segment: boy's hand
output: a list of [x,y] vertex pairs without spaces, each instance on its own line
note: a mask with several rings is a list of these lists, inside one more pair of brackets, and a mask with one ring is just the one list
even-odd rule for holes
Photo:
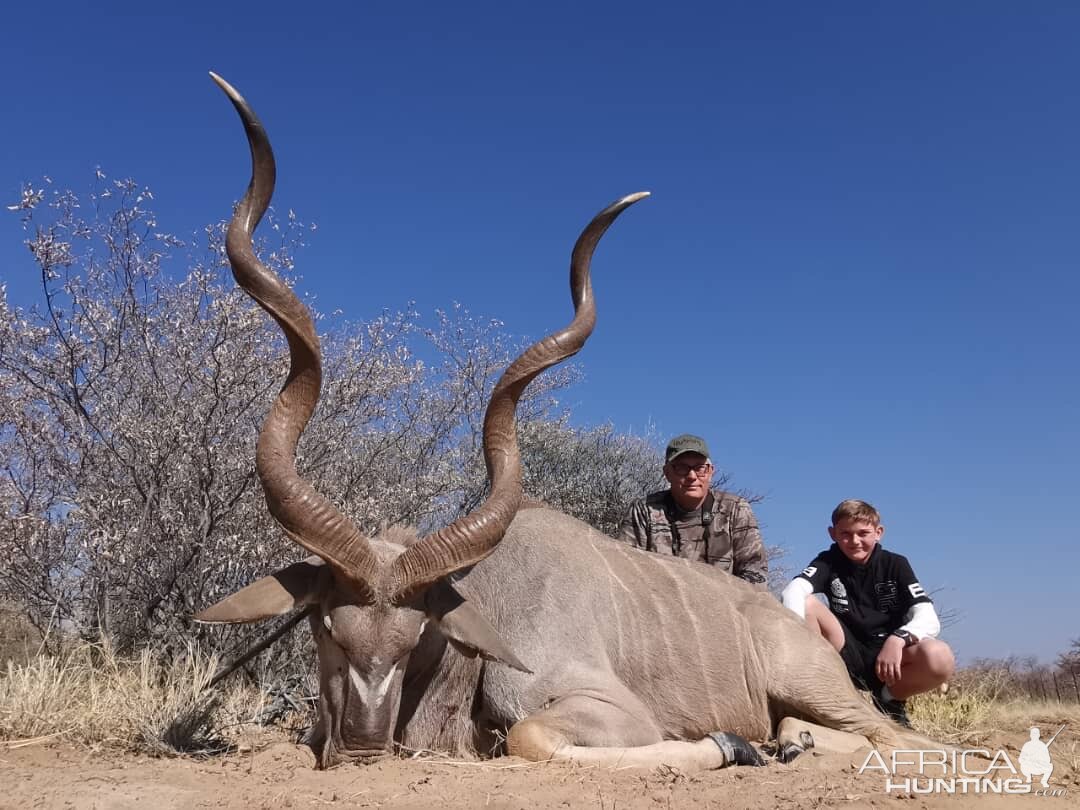
[[892,686],[900,677],[902,655],[905,645],[904,640],[896,636],[890,635],[884,643],[876,660],[876,673],[878,678],[888,686]]

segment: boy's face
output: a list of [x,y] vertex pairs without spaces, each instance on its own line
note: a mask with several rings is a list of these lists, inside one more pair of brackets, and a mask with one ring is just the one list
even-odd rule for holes
[[849,560],[860,565],[865,564],[884,533],[884,527],[865,520],[847,518],[840,521],[837,525],[829,527],[828,532],[830,536]]

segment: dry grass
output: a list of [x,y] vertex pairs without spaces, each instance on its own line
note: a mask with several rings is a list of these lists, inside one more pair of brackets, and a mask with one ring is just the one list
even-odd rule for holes
[[944,696],[932,692],[915,696],[907,701],[908,713],[915,727],[933,738],[948,742],[956,742],[980,730],[995,727],[993,717],[1001,705],[998,697],[993,696],[991,688],[958,692],[954,690]]
[[148,649],[135,658],[121,658],[102,646],[81,645],[59,656],[38,655],[21,664],[9,660],[5,672],[0,672],[0,739],[10,741],[57,737],[88,745],[107,745],[159,755],[223,751],[242,743],[254,732],[247,720],[256,716],[262,707],[262,695],[256,688],[207,688],[218,662],[192,649],[172,666],[162,665]]
[[[150,649],[131,659],[115,655],[105,646],[82,644],[57,657],[40,653],[0,662],[0,748],[59,739],[92,746],[104,745],[158,755],[219,752],[239,747],[253,748],[270,739],[281,739],[281,732],[269,732],[256,721],[281,713],[271,710],[279,704],[255,687],[222,684],[211,690],[208,685],[217,667],[216,659],[191,648],[172,665],[164,665]],[[1067,722],[1069,730],[1061,739],[1060,751],[1074,771],[1080,766],[1080,704],[1039,701],[1015,696],[1006,675],[983,670],[943,696],[935,692],[910,699],[907,707],[916,729],[951,745],[982,740],[1004,729],[1014,731],[1034,725],[1053,729]]]
[[934,692],[916,696],[908,701],[908,712],[917,729],[936,739],[952,743],[968,742],[983,739],[1000,730],[1022,729],[1032,725],[1055,726],[1067,723],[1071,729],[1080,730],[1080,703],[1039,700],[1015,694],[1007,671],[982,671],[962,679],[944,696]]

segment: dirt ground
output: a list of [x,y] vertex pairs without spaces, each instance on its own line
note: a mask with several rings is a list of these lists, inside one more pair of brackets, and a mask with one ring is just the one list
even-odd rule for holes
[[[1067,729],[1051,747],[1056,769],[1049,783],[1057,796],[911,795],[885,791],[886,777],[882,772],[857,773],[869,751],[848,755],[807,754],[788,766],[773,762],[763,768],[738,768],[687,775],[663,769],[651,772],[598,770],[555,764],[536,764],[510,758],[487,761],[391,758],[366,766],[344,766],[325,772],[315,770],[309,749],[279,741],[260,750],[207,759],[142,757],[106,751],[91,751],[56,742],[0,744],[0,808],[277,808],[339,807],[344,808],[591,808],[610,810],[674,807],[780,809],[835,807],[964,808],[989,810],[1005,806],[1080,807],[1080,730]],[[1026,728],[1005,733],[996,732],[979,746],[994,750],[1002,747],[1016,764]]]

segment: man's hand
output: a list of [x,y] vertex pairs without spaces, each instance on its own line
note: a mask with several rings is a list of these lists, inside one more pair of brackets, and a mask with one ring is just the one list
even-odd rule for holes
[[904,640],[896,636],[890,635],[885,641],[876,660],[876,673],[878,678],[888,686],[892,686],[900,677],[902,656],[905,645]]

